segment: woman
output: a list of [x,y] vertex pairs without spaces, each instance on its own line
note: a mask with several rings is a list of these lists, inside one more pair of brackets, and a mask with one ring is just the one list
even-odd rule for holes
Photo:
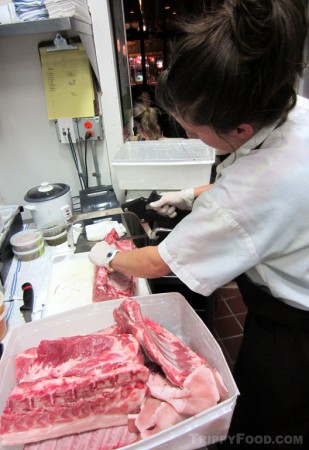
[[162,132],[159,123],[158,118],[158,114],[157,110],[149,105],[142,103],[137,103],[134,107],[133,111],[134,123],[137,133],[141,138],[141,140],[159,140],[162,136]]
[[242,347],[235,368],[234,376],[241,394],[237,402],[228,437],[223,445],[253,448],[254,444],[271,448],[308,448],[309,388],[309,101],[296,96],[294,87],[302,70],[302,53],[306,30],[305,14],[300,0],[219,0],[213,1],[206,17],[183,25],[183,31],[174,50],[170,66],[163,74],[158,84],[157,97],[163,107],[176,118],[190,138],[198,138],[207,144],[230,154],[218,167],[215,185],[163,194],[160,200],[152,204],[153,208],[170,216],[175,215],[175,207],[192,210],[158,247],[148,247],[128,252],[111,253],[111,248],[105,243],[96,244],[90,254],[91,261],[117,271],[146,278],[160,277],[172,271],[194,291],[206,296],[235,278],[248,308]]

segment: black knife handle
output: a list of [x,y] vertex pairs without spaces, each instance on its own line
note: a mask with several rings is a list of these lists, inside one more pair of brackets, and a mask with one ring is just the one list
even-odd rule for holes
[[23,304],[20,308],[21,311],[28,310],[32,311],[33,307],[34,295],[33,288],[31,284],[32,283],[27,282],[22,285],[23,297]]

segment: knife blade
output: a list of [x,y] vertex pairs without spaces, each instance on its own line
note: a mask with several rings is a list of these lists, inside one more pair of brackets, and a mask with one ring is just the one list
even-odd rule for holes
[[34,298],[34,294],[32,285],[28,282],[27,282],[22,285],[23,297],[23,304],[20,308],[20,310],[23,315],[25,322],[27,323],[32,321],[32,314]]

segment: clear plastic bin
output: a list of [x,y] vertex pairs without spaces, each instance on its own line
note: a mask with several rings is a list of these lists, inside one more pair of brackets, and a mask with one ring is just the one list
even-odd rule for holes
[[119,187],[126,190],[130,189],[135,190],[143,189],[150,190],[171,190],[184,189],[196,186],[204,185],[210,183],[211,169],[215,161],[215,150],[208,146],[198,139],[188,139],[170,140],[151,141],[132,141],[124,143],[120,150],[114,158],[111,163],[115,170]]
[[[216,442],[225,438],[228,430],[238,394],[238,390],[226,361],[219,346],[209,330],[182,295],[178,293],[166,293],[135,297],[141,306],[142,313],[165,327],[180,338],[196,352],[205,356],[214,367],[218,370],[229,393],[228,399],[192,417],[148,438],[122,448],[136,450],[164,449],[191,450],[201,448]],[[66,336],[87,334],[96,331],[114,324],[113,311],[123,301],[119,299],[88,305],[48,317],[44,319],[29,323],[13,330],[0,362],[0,414],[2,414],[7,397],[15,385],[15,369],[14,356],[27,348],[37,346],[42,339],[53,339]],[[22,446],[4,446],[0,444],[0,449],[11,450],[21,450]]]

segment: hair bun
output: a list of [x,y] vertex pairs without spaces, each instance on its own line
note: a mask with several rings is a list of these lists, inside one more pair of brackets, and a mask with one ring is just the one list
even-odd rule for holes
[[231,6],[230,11],[230,18],[235,40],[241,52],[246,53],[252,57],[258,57],[264,55],[268,48],[272,39],[273,11],[276,1],[277,0],[236,0],[227,2]]

